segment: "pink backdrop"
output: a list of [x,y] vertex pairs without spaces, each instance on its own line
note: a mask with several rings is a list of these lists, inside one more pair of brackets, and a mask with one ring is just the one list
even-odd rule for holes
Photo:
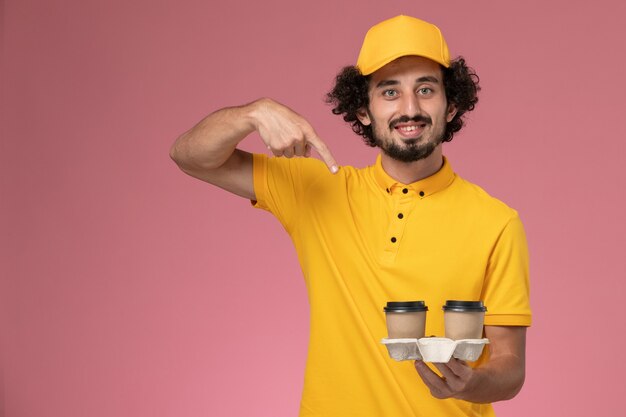
[[[364,31],[377,21],[402,13],[434,21],[443,29],[454,55],[463,54],[482,78],[482,99],[464,131],[445,150],[457,172],[519,210],[526,225],[532,257],[532,301],[535,322],[529,333],[527,383],[517,399],[496,405],[501,416],[616,416],[626,367],[618,356],[624,339],[624,161],[625,154],[623,24],[626,9],[621,1],[529,0],[521,2],[458,1],[295,1],[53,0],[0,0],[2,36],[2,135],[0,161],[2,357],[4,417],[217,416],[295,416],[298,410],[308,334],[306,292],[290,241],[276,220],[239,199],[183,175],[168,158],[168,148],[177,136],[212,110],[268,95],[291,106],[309,119],[343,164],[368,165],[375,156],[321,101],[339,67],[355,62]],[[249,150],[263,150],[256,136],[242,144]]]

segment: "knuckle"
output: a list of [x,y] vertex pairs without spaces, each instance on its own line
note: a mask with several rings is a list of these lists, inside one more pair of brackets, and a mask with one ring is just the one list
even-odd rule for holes
[[442,392],[435,390],[431,390],[431,392],[432,396],[438,399],[443,399],[447,398]]
[[450,387],[451,390],[454,395],[464,392],[466,388],[466,385],[464,384],[452,384]]

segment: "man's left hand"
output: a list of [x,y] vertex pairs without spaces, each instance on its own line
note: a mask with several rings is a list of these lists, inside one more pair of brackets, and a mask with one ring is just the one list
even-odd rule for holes
[[415,361],[415,367],[418,373],[435,398],[442,399],[454,397],[455,398],[463,398],[463,394],[471,390],[474,384],[475,377],[474,370],[463,361],[453,358],[447,363],[435,363],[433,364],[443,376],[438,375],[432,370],[421,360]]
[[519,391],[523,384],[525,376],[525,353],[526,327],[510,326],[485,326],[485,335],[490,342],[488,346],[489,352],[488,360],[475,368],[471,367],[462,360],[452,359],[447,363],[437,363],[433,364],[441,374],[441,377],[425,363],[421,361],[415,361],[415,367],[419,375],[434,397],[441,399],[450,398],[460,399],[476,403],[489,403],[513,398]]

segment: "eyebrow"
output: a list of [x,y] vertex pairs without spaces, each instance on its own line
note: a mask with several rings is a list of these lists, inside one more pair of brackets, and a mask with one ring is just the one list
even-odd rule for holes
[[[437,77],[433,76],[424,76],[417,79],[416,83],[428,82],[435,83],[435,84],[439,83],[439,79]],[[389,80],[383,80],[379,82],[376,86],[376,88],[386,87],[387,86],[394,85],[398,85],[399,81],[391,79],[387,79]]]

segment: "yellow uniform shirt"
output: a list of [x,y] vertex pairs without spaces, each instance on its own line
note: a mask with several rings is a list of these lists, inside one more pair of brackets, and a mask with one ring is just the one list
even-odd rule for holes
[[310,305],[310,339],[300,417],[493,416],[492,406],[475,404],[455,399],[440,400],[433,398],[415,370],[412,361],[396,362],[390,359],[381,339],[387,336],[383,308],[387,301],[424,300],[428,306],[426,335],[444,336],[442,304],[447,300],[482,300],[488,308],[484,324],[526,326],[532,324],[529,303],[528,256],[524,231],[517,213],[476,186],[455,175],[447,161],[436,174],[412,184],[401,184],[384,173],[379,156],[375,165],[362,169],[343,167],[333,176],[320,160],[309,158],[270,158],[254,154],[254,188],[257,200],[256,206],[274,214],[292,238],[306,282]]

